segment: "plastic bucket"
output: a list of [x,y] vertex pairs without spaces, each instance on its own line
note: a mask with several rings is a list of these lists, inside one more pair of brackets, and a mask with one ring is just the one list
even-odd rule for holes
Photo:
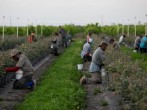
[[138,52],[136,51],[138,50],[133,50],[134,53]]
[[19,79],[23,77],[23,71],[22,70],[18,70],[17,72],[16,70],[16,79]]
[[53,43],[51,46],[52,50],[53,48]]
[[104,76],[106,75],[105,69],[101,69],[101,73],[103,77]]
[[79,64],[77,65],[78,69],[78,70],[82,70],[83,68],[83,64]]

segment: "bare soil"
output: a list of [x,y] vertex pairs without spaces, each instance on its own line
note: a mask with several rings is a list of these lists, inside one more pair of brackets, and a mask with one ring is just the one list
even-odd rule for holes
[[[103,76],[102,79],[103,79],[102,84],[87,84],[83,85],[87,94],[86,97],[86,106],[85,110],[123,110],[123,100],[119,95],[112,91],[109,91],[108,88],[108,82],[106,77],[108,76]],[[89,74],[88,73],[88,69],[90,65],[90,62],[86,62],[85,64],[84,62],[83,73]],[[100,90],[101,92],[98,91]]]

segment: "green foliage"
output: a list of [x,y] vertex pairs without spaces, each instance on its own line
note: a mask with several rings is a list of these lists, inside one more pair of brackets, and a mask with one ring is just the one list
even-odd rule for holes
[[[73,35],[76,33],[83,32],[87,33],[90,32],[97,34],[103,33],[107,35],[115,37],[119,37],[122,33],[123,26],[124,28],[124,33],[127,34],[128,29],[128,25],[124,25],[124,27],[122,24],[116,25],[115,24],[110,26],[99,26],[99,23],[94,23],[96,24],[88,24],[85,26],[76,26],[73,24],[62,26],[66,29],[65,30],[70,32],[72,36]],[[48,36],[57,31],[58,31],[58,27],[54,26],[45,26],[37,25],[37,34],[41,35],[41,26],[43,30],[43,36]],[[8,35],[16,35],[17,27],[7,26],[5,28],[5,34]],[[22,36],[26,36],[27,34],[27,27],[23,26],[19,27],[19,35]],[[145,28],[145,26],[143,25],[136,25],[137,34],[144,34]],[[134,37],[134,32],[135,30],[134,25],[129,25],[129,35],[130,33],[129,37]],[[36,32],[36,26],[29,25],[28,27],[29,33],[30,34],[32,32]],[[0,35],[2,35],[2,32],[3,28],[4,27],[0,26]]]
[[69,25],[65,25],[64,28],[67,32],[69,32],[72,36],[76,34],[77,33],[79,33],[84,31],[82,26]]
[[[27,29],[24,27],[19,27],[18,30],[19,34],[18,32],[19,36],[27,36]],[[15,31],[15,33],[16,33],[16,32]]]
[[52,26],[45,26],[41,27],[43,28],[43,35],[48,37],[49,36],[53,34],[53,33],[57,31],[57,28]]
[[[53,26],[42,26],[42,33],[44,36],[48,36],[53,35],[51,34],[57,31],[57,28]],[[36,26],[38,27],[30,25],[28,27],[28,33],[30,36],[31,32],[34,32],[40,35],[41,35],[41,26],[39,25]],[[17,27],[7,26],[5,28],[5,35],[15,35],[16,36],[17,31]],[[18,28],[18,32],[19,36],[27,36],[27,27],[19,26]],[[3,29],[1,26],[0,28],[0,35],[2,35],[2,31]]]
[[16,31],[16,27],[7,27],[9,26],[5,27],[5,33],[7,33],[7,35],[15,35]]
[[28,30],[29,34],[32,34],[30,33],[35,32],[35,26],[30,25],[29,27],[28,25]]
[[[118,38],[121,34],[126,34],[127,35],[128,33],[128,25],[124,25],[121,24],[117,25],[105,26],[101,27],[101,32],[107,35]],[[136,32],[137,36],[139,34],[144,34],[145,28],[145,26],[143,25],[136,25]],[[135,26],[133,25],[129,25],[129,35],[130,36],[126,36],[130,38],[131,37],[132,38],[133,37],[134,39],[135,31]],[[122,33],[123,27],[124,29],[124,33]]]
[[21,45],[21,44],[26,42],[26,38],[24,37],[18,37],[18,38],[15,36],[5,36],[4,42],[1,42],[0,40],[0,50],[1,48],[4,52],[5,51],[9,49],[15,48],[19,45]]
[[133,53],[133,50],[125,47],[122,47],[123,51],[130,55],[132,59],[132,60],[136,61],[134,60],[139,60],[143,62],[139,65],[144,69],[147,70],[146,66],[147,64],[147,59],[146,54],[141,53],[143,54],[139,53]]
[[[121,50],[119,51],[117,51],[113,50],[112,46],[110,45],[109,44],[106,51],[107,55],[106,59],[104,63],[106,64],[105,67],[107,71],[109,71],[110,78],[109,82],[110,90],[111,88],[121,95],[124,99],[125,100],[130,102],[134,104],[133,105],[140,101],[144,97],[146,96],[147,81],[146,79],[147,75],[147,71],[146,67],[147,63],[147,59],[146,54],[134,53],[132,49],[125,47],[121,46]],[[100,42],[101,39],[95,36],[94,35],[95,42]],[[129,106],[131,107],[131,110],[137,110],[138,104],[137,107],[133,106]],[[94,49],[95,48],[98,46],[94,45]],[[145,105],[144,103],[143,105]]]
[[[34,61],[40,60],[39,59],[46,54],[49,54],[50,50],[51,52],[50,45],[51,45],[50,38],[45,38],[43,39],[33,43],[24,43],[16,48],[21,52],[25,53],[25,54],[33,64]],[[9,50],[5,51],[1,51],[0,53],[0,75],[3,74],[4,74],[3,69],[3,67],[1,65],[5,65],[7,67],[15,65],[15,62],[14,64],[13,60],[10,59],[10,51],[12,50]],[[13,46],[12,42],[11,44],[10,42],[9,46],[7,44],[7,48],[8,47],[11,46]]]
[[117,35],[117,26],[115,25],[111,25],[113,26],[105,26],[101,27],[102,33],[105,33],[106,35],[115,36]]
[[90,32],[97,34],[101,33],[101,28],[98,24],[98,23],[94,24],[89,24],[85,26],[85,32],[86,34]]

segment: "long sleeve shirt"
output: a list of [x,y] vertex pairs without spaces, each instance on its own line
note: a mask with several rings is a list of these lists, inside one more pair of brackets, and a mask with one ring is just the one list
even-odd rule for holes
[[92,49],[90,44],[89,43],[85,43],[83,47],[83,49],[81,53],[81,56],[83,59],[84,55],[89,54],[93,53],[92,52]]

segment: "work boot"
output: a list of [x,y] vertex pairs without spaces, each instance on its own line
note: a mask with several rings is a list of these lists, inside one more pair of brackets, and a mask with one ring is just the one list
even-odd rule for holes
[[86,84],[86,79],[85,74],[80,80],[80,85]]
[[101,73],[96,74],[98,75],[98,80],[96,82],[97,84],[101,84],[102,82],[102,77]]
[[33,87],[36,87],[36,81],[37,80],[33,79],[33,83],[34,83]]
[[54,53],[54,56],[59,56],[59,53]]
[[90,78],[88,78],[87,83],[88,83],[101,84],[102,82],[102,78],[101,73],[96,73],[98,72],[90,74],[93,76]]

